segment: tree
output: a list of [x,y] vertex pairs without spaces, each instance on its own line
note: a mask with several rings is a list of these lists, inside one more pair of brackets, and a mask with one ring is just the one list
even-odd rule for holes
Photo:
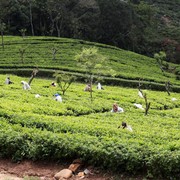
[[166,81],[168,82],[165,82],[165,88],[169,96],[170,96],[170,90],[172,83],[171,85],[170,81]]
[[149,102],[148,102],[147,98],[147,94],[141,90],[141,87],[142,85],[139,79],[139,84],[138,89],[142,96],[143,99],[144,97],[145,103],[145,107],[146,105],[145,111],[145,115],[147,115],[150,108],[151,103]]
[[81,1],[74,0],[74,2],[69,3],[70,9],[67,10],[71,12],[67,14],[70,14],[69,20],[70,20],[69,26],[70,30],[72,33],[73,38],[83,39],[85,40],[96,41],[97,39],[98,34],[97,33],[99,32],[98,29],[100,17],[100,11],[98,2],[95,0],[79,0]]
[[20,29],[19,31],[21,34],[23,39],[24,39],[26,31],[28,30],[26,29]]
[[33,19],[32,8],[32,4],[35,4],[35,1],[33,0],[27,0],[27,1],[29,5],[29,17],[31,28],[31,32],[33,37],[34,35],[34,30]]
[[58,50],[58,46],[54,45],[51,47],[52,56],[52,60],[56,60],[56,55]]
[[[83,48],[82,52],[81,52],[75,56],[75,60],[77,60],[79,67],[80,67],[86,72],[87,76],[87,80],[90,85],[90,86],[92,89],[93,79],[95,75],[97,76],[102,75],[104,70],[108,68],[105,65],[105,63],[106,57],[98,53],[98,49],[96,47],[92,47],[90,48]],[[92,96],[93,90],[90,91],[90,97],[92,102]],[[113,71],[108,71],[111,72]]]
[[[130,0],[129,2],[129,6],[131,6],[133,10],[132,13],[133,18],[132,21],[132,25],[128,27],[129,31],[129,35],[128,33],[125,41],[126,43],[129,47],[128,49],[132,50],[138,53],[151,55],[154,54],[154,51],[157,47],[157,42],[160,42],[157,32],[157,20],[155,17],[157,10],[155,6],[151,6],[148,2],[144,1],[134,0]],[[131,46],[132,43],[132,48]]]
[[6,27],[5,23],[4,23],[0,21],[0,26],[1,36],[2,42],[1,40],[2,44],[1,42],[3,50],[4,50],[4,31]]
[[75,80],[76,79],[75,76],[69,74],[63,73],[57,73],[59,72],[56,73],[53,75],[56,79],[56,81],[61,90],[63,95],[65,95],[65,93],[69,88],[70,86]]
[[145,115],[147,115],[150,107],[150,102],[148,102],[147,98],[147,94],[145,92],[143,95],[145,102],[146,107],[145,110]]
[[50,21],[50,35],[52,36],[55,30],[56,32],[57,30],[57,36],[59,37],[61,36],[61,32],[64,19],[65,16],[67,16],[66,12],[67,12],[66,6],[68,2],[67,0],[48,0],[46,4],[47,6],[47,10]]
[[[131,6],[129,6],[129,4],[124,1],[116,0],[105,0],[107,1],[101,0],[97,0],[98,2],[101,13],[100,14],[100,18],[98,27],[98,40],[102,43],[109,44],[117,46],[121,48],[127,48],[128,45],[129,47],[129,44],[126,44],[127,37],[129,33],[131,27],[133,23],[133,16],[135,16],[135,14],[133,14],[133,10]],[[131,45],[131,41],[130,43],[130,47]]]
[[39,71],[39,70],[40,69],[37,68],[33,69],[33,70],[31,74],[31,76],[28,83],[30,85],[32,81],[36,75]]
[[159,66],[163,73],[164,70],[164,67],[163,62],[166,58],[166,53],[163,51],[158,52],[160,53],[155,53],[154,56],[155,60],[156,59]]
[[154,57],[157,61],[159,66],[163,73],[165,71],[171,73],[177,74],[178,72],[179,71],[175,69],[178,67],[174,66],[174,67],[169,65],[167,62],[165,64],[164,61],[166,61],[166,54],[164,51],[160,51],[159,53],[155,53],[154,56]]
[[26,51],[27,47],[25,47],[21,46],[19,49],[20,56],[21,60],[21,63],[24,63],[24,55]]

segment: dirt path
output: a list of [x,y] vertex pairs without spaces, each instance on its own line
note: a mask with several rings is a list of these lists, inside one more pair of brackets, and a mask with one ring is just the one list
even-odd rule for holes
[[[52,177],[57,173],[63,169],[68,168],[71,163],[61,163],[45,162],[41,162],[23,161],[18,163],[14,163],[10,160],[8,160],[0,159],[0,180],[56,180]],[[77,176],[78,172],[70,178],[68,179],[71,180],[121,180],[142,180],[145,178],[142,176],[131,177],[126,175],[120,174],[122,175],[117,175],[105,172],[99,171],[99,170],[92,167],[89,167],[85,166],[78,170],[82,171],[87,168],[92,174],[87,175],[82,178],[82,177]]]
[[[56,173],[65,168],[68,168],[69,164],[58,164],[50,162],[37,162],[27,161],[23,161],[19,163],[14,163],[9,160],[1,160],[0,158],[0,180],[22,180],[26,179],[28,180],[28,177],[34,180],[35,179],[35,180],[39,179],[40,180],[54,180],[54,178],[53,178]],[[94,173],[83,178],[83,180],[107,180],[111,178],[107,175],[101,173],[96,170],[94,170]],[[77,180],[81,178],[76,175],[69,179],[72,180]],[[34,179],[33,178],[31,177],[34,177]]]
[[[52,179],[54,175],[62,169],[65,167],[62,165],[55,164],[51,163],[37,162],[36,163],[31,161],[25,161],[18,163],[14,163],[9,160],[0,160],[0,180],[3,180],[3,177],[7,176],[6,180],[10,175],[14,177],[10,178],[13,180],[16,180],[14,176],[18,177],[22,179],[24,178],[22,177],[31,176],[40,177],[40,179]],[[16,179],[19,180],[21,179]]]

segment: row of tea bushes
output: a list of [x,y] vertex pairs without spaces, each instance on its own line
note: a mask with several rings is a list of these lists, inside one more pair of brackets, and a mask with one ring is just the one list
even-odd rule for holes
[[[20,37],[9,36],[5,36],[4,39],[5,47],[4,51],[0,48],[0,66],[3,70],[16,67],[26,68],[31,67],[37,67],[47,69],[56,69],[83,73],[82,69],[80,69],[76,62],[74,57],[77,53],[81,52],[82,48],[88,48],[94,46],[99,48],[100,53],[107,57],[107,66],[115,70],[116,72],[116,77],[125,84],[125,81],[121,80],[121,78],[124,79],[136,80],[143,79],[150,82],[163,83],[168,80],[175,85],[180,85],[179,81],[176,79],[176,75],[172,73],[162,73],[155,59],[140,55],[135,53],[110,46],[105,45],[97,43],[82,41],[73,39],[59,38],[35,37],[30,37],[23,39]],[[52,60],[52,46],[58,49],[56,56],[56,60]],[[25,48],[24,59],[24,64],[20,57],[19,49]],[[174,67],[176,66],[177,71],[180,70],[180,66],[170,64],[170,66]],[[108,74],[107,72],[104,72],[104,76]],[[50,71],[49,74],[53,74]],[[45,71],[43,73],[45,76]]]
[[166,178],[169,177],[174,178],[178,178],[179,173],[180,155],[179,150],[174,150],[168,151],[162,147],[154,147],[146,144],[141,145],[138,142],[130,143],[127,141],[122,141],[119,137],[119,140],[109,137],[105,137],[100,140],[96,137],[79,133],[53,133],[48,131],[22,127],[18,125],[10,125],[4,122],[1,122],[0,137],[0,157],[12,157],[13,160],[18,161],[26,158],[35,160],[40,159],[47,160],[54,159],[58,159],[58,160],[67,158],[68,159],[80,157],[85,161],[104,168],[110,168],[120,172],[126,171],[132,173],[136,174],[141,170],[147,171],[148,175],[154,176],[158,176],[162,178]]
[[[151,105],[148,116],[144,116],[144,111],[135,108],[133,103],[139,103],[144,105],[144,100],[138,97],[137,93],[137,89],[124,88],[109,86],[104,86],[105,90],[101,91],[94,89],[92,103],[90,100],[89,93],[83,91],[84,84],[76,83],[72,84],[66,95],[63,96],[63,104],[53,100],[53,94],[59,92],[59,87],[47,87],[52,80],[41,79],[35,78],[32,83],[32,89],[29,91],[23,91],[20,82],[28,79],[12,75],[11,78],[15,83],[11,85],[4,85],[5,75],[0,75],[0,139],[0,157],[10,157],[16,161],[24,159],[33,159],[58,160],[63,159],[70,160],[74,158],[82,158],[85,162],[120,172],[127,172],[137,174],[143,171],[149,177],[165,179],[170,177],[178,179],[179,173],[179,154],[180,144],[179,140],[180,132],[180,113],[179,109],[180,105],[179,97],[179,93],[173,93],[169,97],[166,92],[152,91],[146,91]],[[124,108],[125,112],[120,114],[116,113],[110,113],[113,102],[117,102],[120,106]],[[132,126],[133,131],[131,132],[126,129],[118,128],[121,124],[123,120]],[[36,93],[40,94],[41,98],[35,98]],[[171,101],[172,96],[178,101]],[[167,106],[166,110],[160,110]]]

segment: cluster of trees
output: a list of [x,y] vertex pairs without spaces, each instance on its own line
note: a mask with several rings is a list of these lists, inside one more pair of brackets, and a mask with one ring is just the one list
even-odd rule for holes
[[[164,12],[159,11],[156,7],[156,3],[160,1],[146,0],[143,1],[137,0],[60,0],[0,0],[0,24],[1,34],[5,32],[6,34],[19,35],[25,36],[25,34],[34,36],[35,35],[64,37],[75,38],[104,43],[117,46],[121,48],[133,51],[142,54],[153,56],[153,54],[162,50],[166,51],[168,60],[176,63],[180,63],[178,60],[180,55],[180,48],[178,36],[180,33],[178,26],[169,16],[164,16]],[[177,0],[172,0],[169,4],[173,6],[176,5],[178,14],[178,8],[180,5]],[[166,5],[165,0],[162,5]]]

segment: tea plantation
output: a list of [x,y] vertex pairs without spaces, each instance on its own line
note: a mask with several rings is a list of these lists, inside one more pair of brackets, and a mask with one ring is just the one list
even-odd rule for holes
[[[120,85],[127,87],[137,87],[137,81],[140,79],[144,80],[149,88],[153,89],[160,90],[164,89],[164,83],[169,80],[174,85],[173,87],[176,92],[180,92],[180,87],[179,89],[180,81],[176,79],[179,78],[176,74],[166,72],[162,72],[157,63],[155,59],[144,56],[128,51],[123,50],[116,47],[101,44],[97,43],[84,41],[80,40],[61,38],[45,37],[28,37],[24,38],[16,36],[5,36],[4,39],[5,49],[0,48],[0,73],[6,73],[11,72],[21,75],[29,74],[33,67],[37,67],[41,68],[40,76],[52,77],[54,70],[63,70],[74,74],[82,77],[84,72],[77,64],[75,60],[75,55],[81,52],[83,48],[87,48],[95,46],[100,50],[98,51],[108,59],[106,63],[108,67],[116,71],[116,75],[115,78],[108,77],[107,72],[104,72],[105,79],[109,85],[109,83],[116,85],[122,84]],[[170,64],[171,68],[176,67],[177,71],[180,71],[180,67],[174,64]],[[55,55],[53,57],[53,51],[56,51]]]
[[[173,93],[169,96],[164,92],[146,90],[148,99],[151,103],[151,107],[147,116],[144,115],[144,110],[134,108],[133,103],[140,103],[145,107],[144,100],[139,97],[137,89],[125,88],[114,86],[104,86],[105,90],[97,90],[94,84],[93,101],[91,102],[89,96],[89,92],[84,92],[84,84],[76,83],[72,84],[67,92],[63,97],[63,103],[55,101],[53,95],[56,93],[61,93],[59,88],[50,86],[51,80],[36,78],[32,81],[31,90],[22,90],[21,80],[28,80],[28,78],[10,75],[11,79],[14,83],[9,85],[3,84],[7,75],[0,75],[0,157],[11,158],[16,162],[23,159],[42,160],[56,160],[80,158],[85,162],[107,169],[114,170],[120,172],[127,172],[132,174],[145,173],[148,177],[173,178],[179,178],[180,156],[180,143],[179,139],[180,135],[180,103],[179,94]],[[124,108],[125,113],[111,113],[112,105],[116,101],[120,107]],[[121,124],[123,120],[132,126],[133,131],[131,132],[126,129],[118,128]],[[35,94],[40,94],[40,98],[35,98]],[[176,97],[176,101],[171,100]]]
[[[175,73],[162,72],[158,66],[155,59],[147,57],[131,52],[120,49],[112,46],[72,39],[40,37],[28,37],[24,38],[12,36],[4,36],[4,42],[5,46],[4,50],[0,47],[0,158],[10,158],[14,161],[20,161],[24,159],[39,160],[72,160],[80,157],[84,162],[106,169],[118,172],[124,172],[132,174],[143,174],[148,178],[159,179],[180,179],[180,98],[179,94],[180,90],[180,82]],[[83,47],[91,47],[93,46],[98,47],[100,53],[107,57],[107,65],[116,71],[116,76],[111,78],[105,70],[102,75],[104,78],[103,84],[104,90],[96,90],[97,82],[93,84],[93,101],[91,101],[89,92],[84,92],[86,78],[83,71],[77,64],[75,60],[75,55],[81,51]],[[52,76],[56,70],[72,74],[77,76],[77,81],[72,84],[64,96],[62,104],[54,100],[54,94],[58,93],[62,94],[59,87],[53,87],[49,84],[54,80]],[[142,104],[145,109],[145,101],[138,96],[138,87],[139,78],[143,80],[142,92],[146,92],[148,101],[151,105],[147,116],[144,115],[144,110],[135,108],[134,103]],[[34,67],[38,67],[39,71],[31,85],[31,90],[23,90],[21,81],[28,81],[31,73]],[[110,112],[115,102],[124,109],[124,113],[114,113]],[[165,90],[164,84],[168,81],[173,84],[170,97]],[[123,121],[132,127],[132,132],[125,128],[119,127]],[[14,84],[5,85],[5,78],[9,75]],[[180,71],[180,66],[173,64],[169,65]],[[36,93],[40,95],[40,98],[35,98]],[[53,57],[53,50],[58,50]],[[23,56],[20,52],[24,51]]]

